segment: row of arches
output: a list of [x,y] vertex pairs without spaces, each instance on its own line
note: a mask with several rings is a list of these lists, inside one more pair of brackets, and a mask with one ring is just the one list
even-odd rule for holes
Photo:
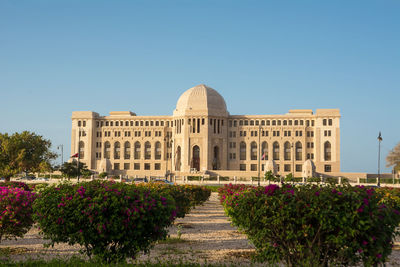
[[[152,159],[153,154],[155,160],[161,160],[162,155],[161,142],[158,141],[154,143],[154,147],[152,149],[152,144],[148,141],[144,143],[144,150],[142,150],[142,144],[137,140],[133,145],[133,159],[141,159],[143,152],[144,154],[144,159],[147,160]],[[111,144],[108,140],[104,144],[104,158],[109,159],[111,158],[111,150],[113,149],[113,159],[119,159],[123,156],[124,159],[131,159],[132,156],[131,143],[127,141],[123,144],[123,149],[121,152],[121,143],[117,141],[113,145],[112,149]],[[123,154],[120,153],[123,152]]]
[[[294,156],[296,161],[300,161],[303,160],[303,146],[301,142],[297,142],[293,144],[287,141],[283,145],[283,160],[292,160],[292,154],[294,148]],[[272,145],[272,160],[281,160],[281,153],[280,146],[279,142],[275,141]],[[250,143],[250,160],[258,160],[258,143],[254,141]],[[247,160],[247,145],[245,141],[240,142],[239,159],[242,160]],[[324,144],[324,161],[331,161],[331,144],[328,140]],[[261,155],[262,159],[268,160],[269,158],[268,147],[268,143],[265,141],[261,143]]]
[[[302,161],[302,155],[303,147],[301,142],[297,141],[294,145],[287,141],[283,145],[283,160],[292,160],[292,150],[294,147],[295,161]],[[155,160],[161,160],[162,155],[161,142],[157,141],[154,145],[154,150],[152,150],[152,144],[148,141],[144,143],[144,159],[148,160],[152,159],[152,153]],[[131,143],[127,141],[123,145],[122,155],[121,153],[121,143],[118,141],[113,144],[113,159],[120,159],[123,154],[123,159],[131,159]],[[280,160],[281,155],[280,144],[276,140],[272,145],[272,160]],[[141,159],[142,153],[142,144],[138,141],[136,141],[133,146],[133,159]],[[250,160],[258,160],[258,144],[254,141],[250,143]],[[327,140],[324,144],[324,161],[331,161],[331,143]],[[240,142],[239,159],[242,160],[247,160],[247,145],[245,141]],[[106,141],[104,144],[104,158],[109,159],[111,158],[111,151],[112,149],[110,141]],[[262,159],[269,160],[268,147],[268,143],[265,141],[261,143]],[[79,143],[79,157],[84,160],[85,154],[85,143],[81,140]],[[218,147],[214,149],[214,159],[219,159],[219,152]],[[199,149],[197,146],[195,151],[193,151],[193,155],[199,155]],[[180,147],[178,147],[179,153],[179,161],[180,159]]]

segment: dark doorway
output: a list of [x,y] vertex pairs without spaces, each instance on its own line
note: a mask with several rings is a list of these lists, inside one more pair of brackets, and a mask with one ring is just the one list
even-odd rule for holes
[[218,170],[219,168],[220,163],[219,162],[219,148],[220,147],[216,146],[214,148],[214,155],[212,165],[213,170]]
[[200,149],[197,145],[193,147],[193,153],[192,164],[192,168],[197,169],[195,170],[200,171]]

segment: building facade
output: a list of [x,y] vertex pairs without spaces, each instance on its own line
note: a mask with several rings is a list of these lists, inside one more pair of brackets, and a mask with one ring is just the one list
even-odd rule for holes
[[291,110],[285,115],[230,115],[223,97],[215,90],[205,85],[198,85],[188,90],[181,95],[172,116],[139,116],[129,111],[113,111],[107,116],[100,116],[97,112],[85,111],[76,111],[72,113],[71,154],[80,153],[80,161],[84,162],[90,169],[98,173],[105,172],[116,175],[163,176],[167,173],[178,175],[193,173],[219,172],[230,171],[245,176],[257,176],[258,172],[272,171],[281,175],[292,173],[297,177],[303,176],[307,172],[327,174],[340,172],[340,113],[338,109],[317,109],[315,113],[311,110]]

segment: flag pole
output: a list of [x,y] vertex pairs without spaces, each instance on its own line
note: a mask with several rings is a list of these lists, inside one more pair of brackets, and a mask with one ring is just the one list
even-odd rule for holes
[[77,166],[77,181],[79,184],[80,176],[80,172],[79,174],[80,170],[79,168],[80,154],[80,140],[81,130],[82,129],[78,128],[78,151]]
[[381,133],[380,131],[377,140],[378,138],[378,181],[377,186],[380,187],[380,150],[381,142],[383,139],[381,135]]

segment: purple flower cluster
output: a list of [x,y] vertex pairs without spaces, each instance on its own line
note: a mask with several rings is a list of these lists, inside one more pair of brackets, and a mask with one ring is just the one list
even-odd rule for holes
[[35,193],[29,191],[25,191],[23,188],[13,187],[0,187],[0,236],[4,235],[11,236],[20,236],[28,231],[33,222],[32,217],[32,204],[36,197]]

